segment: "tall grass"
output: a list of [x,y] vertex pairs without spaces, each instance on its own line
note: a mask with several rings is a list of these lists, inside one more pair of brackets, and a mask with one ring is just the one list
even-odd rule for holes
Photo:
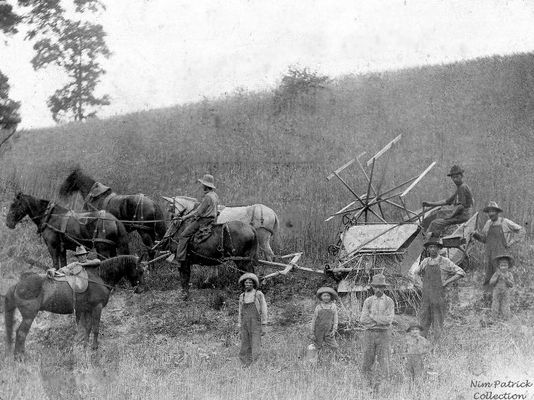
[[[533,195],[531,128],[534,114],[533,54],[515,56],[486,58],[468,62],[371,75],[338,78],[313,100],[313,108],[302,107],[275,115],[272,93],[240,93],[225,98],[170,108],[136,113],[108,119],[68,124],[53,128],[19,132],[0,162],[0,186],[6,193],[19,189],[41,197],[55,198],[58,186],[74,165],[79,164],[91,175],[121,193],[143,192],[150,195],[197,194],[196,178],[206,172],[214,173],[222,202],[226,204],[264,203],[275,209],[283,221],[279,252],[304,250],[309,261],[324,260],[326,245],[334,240],[338,226],[336,222],[323,223],[324,218],[353,199],[349,192],[337,181],[327,182],[324,178],[329,172],[365,150],[367,159],[399,133],[404,134],[401,143],[379,162],[380,167],[375,174],[377,185],[385,189],[420,172],[435,159],[439,164],[409,196],[408,205],[417,209],[422,200],[443,198],[455,189],[445,174],[454,162],[466,168],[466,180],[473,190],[478,209],[491,199],[499,201],[509,216],[531,228],[533,206],[525,200]],[[362,194],[368,186],[355,165],[342,174]]]

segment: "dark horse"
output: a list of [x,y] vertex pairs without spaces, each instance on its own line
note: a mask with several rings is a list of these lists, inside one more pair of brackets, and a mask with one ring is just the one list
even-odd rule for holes
[[102,211],[97,211],[81,213],[76,213],[47,200],[37,199],[29,195],[18,193],[10,206],[6,221],[7,228],[13,229],[27,214],[37,226],[38,230],[45,242],[53,260],[53,264],[56,269],[66,265],[66,250],[75,250],[77,245],[82,244],[90,249],[94,247],[100,259],[121,255],[129,254],[128,239],[128,234],[124,226],[112,214]]
[[88,277],[88,288],[82,293],[74,293],[68,283],[55,281],[45,275],[31,272],[22,274],[20,281],[8,289],[5,299],[5,321],[7,350],[11,351],[13,340],[14,314],[17,308],[23,318],[16,332],[15,356],[21,356],[24,352],[26,337],[33,322],[39,311],[47,311],[59,314],[71,314],[75,311],[77,324],[83,328],[84,342],[87,346],[91,332],[93,332],[93,341],[92,348],[97,350],[99,329],[102,310],[108,302],[112,287],[118,283],[122,278],[126,278],[136,289],[144,284],[144,269],[141,265],[137,256],[125,255],[102,261],[99,266],[87,267]]
[[80,192],[84,199],[84,209],[89,210],[106,210],[123,222],[128,232],[137,231],[140,235],[145,245],[152,248],[156,240],[161,240],[165,234],[166,230],[166,224],[164,219],[164,215],[160,207],[156,202],[145,195],[141,194],[129,195],[119,195],[115,193],[109,188],[96,181],[92,178],[84,174],[80,168],[75,168],[69,175],[60,187],[60,196],[65,197],[69,196],[76,192]]
[[[245,272],[252,272],[254,265],[257,261],[258,249],[258,237],[255,229],[248,224],[238,221],[230,221],[224,224],[214,224],[211,235],[206,239],[200,242],[193,237],[190,239],[187,253],[187,261],[183,263],[180,269],[181,282],[185,300],[189,295],[189,285],[191,273],[191,265],[196,264],[209,266],[218,265],[228,260],[234,261],[238,269]],[[178,234],[185,228],[186,224],[176,227],[177,231],[171,240],[170,249],[173,253],[176,249],[176,239]]]

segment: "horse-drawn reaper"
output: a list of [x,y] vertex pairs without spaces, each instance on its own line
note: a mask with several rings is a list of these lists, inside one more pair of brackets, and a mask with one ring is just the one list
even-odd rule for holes
[[[324,272],[334,278],[338,283],[338,290],[344,297],[347,302],[357,313],[364,299],[369,293],[372,276],[379,273],[385,275],[391,284],[389,296],[394,299],[399,310],[414,306],[419,300],[421,283],[411,272],[417,266],[422,258],[423,244],[425,237],[425,231],[431,221],[440,211],[441,207],[411,211],[407,206],[406,197],[434,166],[434,161],[421,173],[388,190],[381,190],[387,166],[388,158],[379,183],[373,181],[376,171],[376,162],[401,139],[400,134],[364,164],[359,160],[365,153],[351,160],[328,176],[328,181],[336,177],[356,199],[326,219],[325,223],[337,217],[341,217],[342,227],[337,242],[328,248],[330,255],[335,258],[334,262],[326,266]],[[466,223],[452,228],[448,236],[443,238],[446,253],[456,265],[468,261],[467,253],[470,244],[471,234],[476,228],[478,214],[474,214]],[[365,179],[366,193],[358,194],[340,174],[344,170],[354,163],[358,165]]]

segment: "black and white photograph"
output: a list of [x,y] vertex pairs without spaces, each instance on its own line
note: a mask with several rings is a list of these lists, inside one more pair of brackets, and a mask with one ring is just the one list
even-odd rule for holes
[[0,400],[181,400],[534,400],[534,4],[532,0],[0,0],[0,396]]

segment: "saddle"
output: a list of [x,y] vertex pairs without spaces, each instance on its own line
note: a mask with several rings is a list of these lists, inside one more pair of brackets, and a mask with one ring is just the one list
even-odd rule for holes
[[88,273],[80,264],[76,263],[72,263],[58,270],[50,269],[47,272],[47,277],[55,281],[62,282],[67,282],[71,288],[75,293],[82,293],[86,291],[88,287]]
[[197,244],[201,243],[208,239],[212,234],[215,223],[210,223],[210,224],[200,227],[196,233],[194,234],[193,239],[194,243]]

